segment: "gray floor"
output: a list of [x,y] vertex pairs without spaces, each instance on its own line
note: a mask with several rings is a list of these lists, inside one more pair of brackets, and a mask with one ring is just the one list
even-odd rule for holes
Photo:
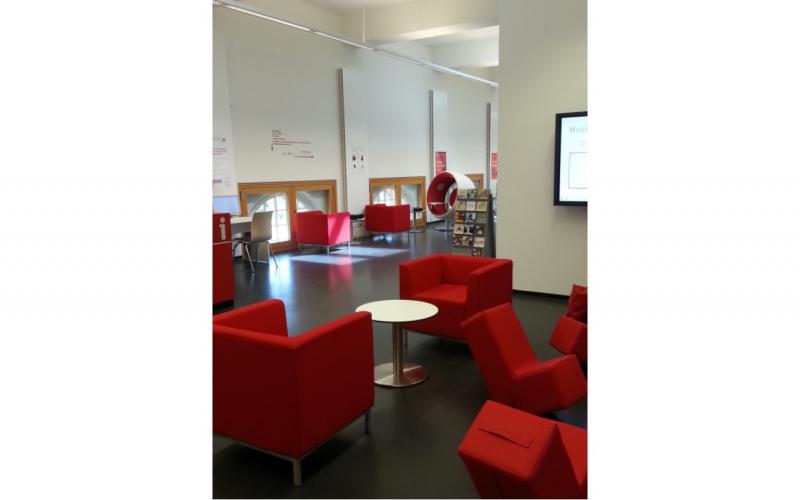
[[[410,333],[407,360],[424,365],[430,372],[429,380],[407,390],[376,387],[371,434],[363,434],[363,420],[350,425],[302,461],[303,485],[292,487],[290,463],[233,443],[221,436],[213,436],[213,491],[216,498],[478,498],[456,450],[473,418],[487,398],[486,390],[466,343]],[[374,237],[350,248],[333,251],[329,254],[313,248],[278,255],[278,268],[258,263],[254,276],[246,263],[235,263],[236,307],[270,298],[281,298],[286,304],[290,335],[297,334],[353,311],[360,304],[376,300],[398,298],[398,264],[406,260],[438,252],[448,252],[447,233],[433,230],[434,225],[425,233]],[[566,310],[566,300],[514,293],[513,305],[539,358],[546,360],[560,355],[546,342],[556,322]],[[391,361],[390,326],[374,323],[375,364]],[[586,399],[549,417],[586,428]]]

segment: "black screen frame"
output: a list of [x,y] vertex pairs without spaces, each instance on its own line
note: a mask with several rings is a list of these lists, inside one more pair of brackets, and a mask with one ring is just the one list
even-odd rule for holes
[[560,189],[560,175],[561,139],[562,119],[565,118],[585,116],[588,117],[588,111],[578,111],[578,112],[556,113],[556,130],[554,150],[555,150],[554,171],[554,205],[559,206],[588,206],[588,201],[561,201],[559,195]]

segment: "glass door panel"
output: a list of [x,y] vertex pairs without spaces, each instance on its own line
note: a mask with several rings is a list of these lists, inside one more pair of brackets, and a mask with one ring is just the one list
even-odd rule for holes
[[272,236],[271,243],[283,242],[291,240],[288,213],[288,193],[284,192],[265,192],[267,193],[247,194],[247,213],[251,215],[256,212],[265,211],[273,211],[272,224]]
[[327,213],[329,210],[331,193],[328,189],[322,189],[320,190],[313,190],[297,191],[296,196],[296,212],[301,212],[314,211],[318,210]]
[[401,204],[409,204],[412,208],[416,207],[420,207],[420,201],[419,184],[403,184],[400,186],[401,200]]
[[391,206],[395,205],[395,188],[392,184],[388,186],[379,186],[373,187],[372,192],[372,204],[383,203],[387,205],[387,206]]
[[401,204],[409,204],[412,210],[410,216],[413,225],[415,225],[413,208],[417,207],[421,207],[420,202],[420,184],[400,184],[400,190]]

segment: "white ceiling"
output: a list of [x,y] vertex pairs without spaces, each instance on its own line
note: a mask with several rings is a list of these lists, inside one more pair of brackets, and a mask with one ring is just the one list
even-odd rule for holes
[[305,0],[305,2],[316,6],[325,9],[340,13],[345,13],[357,8],[359,9],[364,6],[371,7],[382,6],[412,1],[414,0]]
[[[361,10],[363,6],[374,9],[366,18],[368,35],[368,41],[379,45],[387,43],[412,42],[427,47],[431,51],[428,57],[438,64],[453,67],[473,67],[483,68],[497,66],[499,47],[499,27],[492,8],[492,0],[440,0],[437,4],[441,8],[432,10],[431,15],[419,20],[420,7],[426,0],[302,0],[306,3],[339,15],[344,19],[348,36],[355,38],[355,29],[361,34]],[[398,9],[384,10],[379,7],[397,5]],[[379,28],[370,32],[370,19]],[[419,50],[409,47],[405,49],[395,47],[394,50],[409,50],[413,52]]]
[[461,31],[445,35],[437,36],[418,40],[419,42],[429,46],[433,46],[479,40],[499,40],[499,26],[496,25],[483,28]]

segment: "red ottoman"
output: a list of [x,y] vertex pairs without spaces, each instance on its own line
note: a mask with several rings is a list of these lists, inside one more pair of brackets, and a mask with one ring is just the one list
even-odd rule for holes
[[490,400],[481,409],[459,447],[458,452],[466,466],[481,498],[586,498],[587,493],[586,482],[587,432],[583,429],[550,420],[508,407]]

